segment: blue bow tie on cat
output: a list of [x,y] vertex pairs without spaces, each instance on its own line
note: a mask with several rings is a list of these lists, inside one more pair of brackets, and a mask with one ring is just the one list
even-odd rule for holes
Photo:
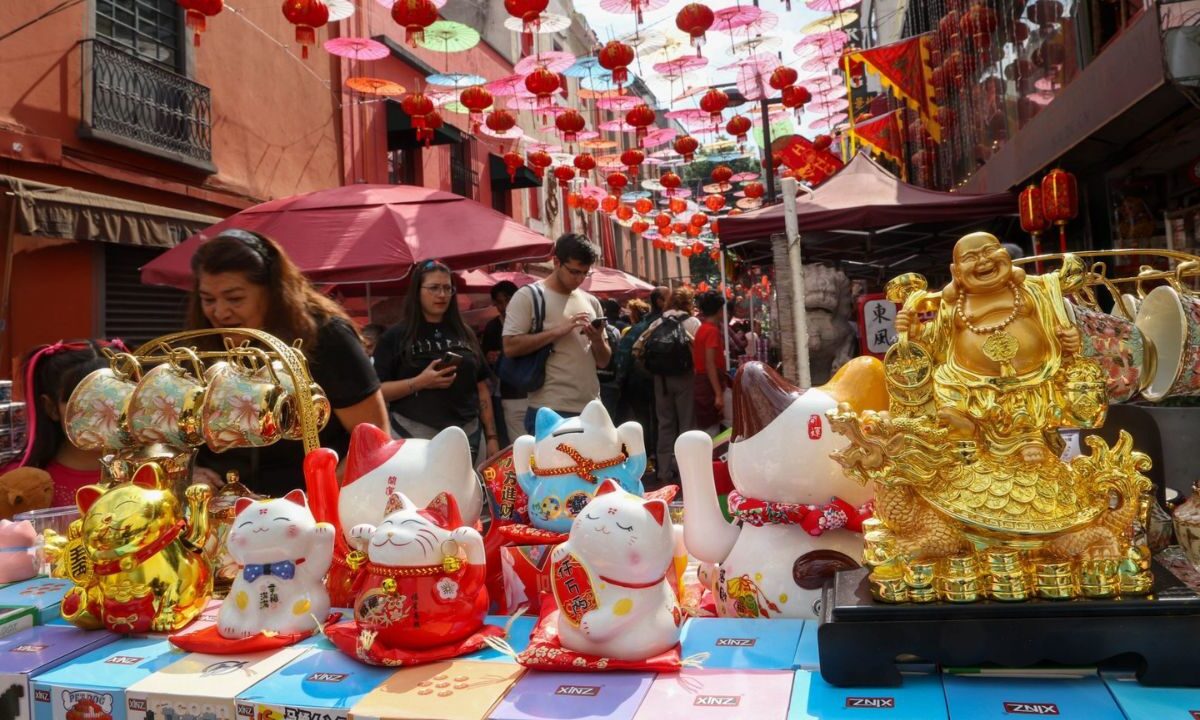
[[282,580],[292,580],[295,574],[295,563],[291,561],[279,561],[274,563],[256,564],[246,565],[243,570],[243,579],[247,582],[252,582],[264,575],[273,576],[277,577]]

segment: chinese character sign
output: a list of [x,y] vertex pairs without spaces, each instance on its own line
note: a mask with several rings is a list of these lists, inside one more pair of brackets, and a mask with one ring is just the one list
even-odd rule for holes
[[861,352],[882,358],[890,346],[896,342],[895,319],[898,306],[881,294],[867,294],[858,299],[858,315],[860,346]]

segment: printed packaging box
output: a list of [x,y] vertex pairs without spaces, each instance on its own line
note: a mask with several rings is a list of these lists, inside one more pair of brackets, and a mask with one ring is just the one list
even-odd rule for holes
[[[515,652],[519,653],[525,650],[528,646],[530,638],[537,620],[527,614],[515,619],[502,615],[490,615],[485,618],[485,624],[508,628],[508,634],[505,640]],[[486,646],[479,651],[463,656],[461,660],[472,660],[513,663],[513,658]]]
[[351,709],[349,720],[484,720],[525,671],[520,665],[495,662],[456,660],[408,668],[399,670]]
[[37,614],[35,624],[47,624],[52,620],[60,617],[60,606],[62,598],[73,585],[70,580],[58,578],[40,577],[8,585],[0,588],[0,608],[21,608],[30,607],[35,608]]
[[209,720],[235,720],[235,698],[253,685],[298,657],[311,648],[311,644],[301,643],[292,647],[243,655],[219,655],[192,653],[133,684],[126,691],[127,720],[180,720],[187,716]]
[[[881,720],[948,720],[945,697],[940,674],[904,675],[902,686],[889,688],[839,688],[826,683],[818,673],[800,670],[795,673],[788,715],[788,720],[851,720],[864,717],[877,718]],[[968,714],[961,717],[970,718],[975,716]]]
[[119,636],[103,631],[85,631],[73,627],[39,626],[16,633],[0,641],[0,718],[7,720],[30,720],[32,716],[32,690],[30,680],[32,676],[53,668],[91,650],[116,640]]
[[526,607],[529,615],[536,617],[540,610],[540,599],[542,595],[551,592],[549,573],[550,569],[550,553],[554,546],[549,545],[507,546],[500,548],[500,555],[504,598],[492,598],[502,614],[512,615],[521,607]]
[[32,627],[36,624],[38,613],[36,609],[31,607],[0,610],[0,638],[4,638]]
[[635,720],[663,720],[667,718],[686,718],[690,720],[707,720],[717,718],[728,718],[732,720],[786,720],[794,673],[787,671],[683,670],[678,673],[662,673],[655,679],[635,716]]
[[630,720],[635,714],[655,677],[654,673],[635,672],[583,673],[537,672],[524,675],[507,694],[490,716],[494,720]]
[[35,720],[74,720],[81,718],[100,720],[126,720],[125,689],[156,671],[184,657],[185,653],[176,649],[163,637],[127,637],[91,651],[62,666],[35,676],[33,683],[33,712]]
[[794,660],[792,664],[792,668],[809,671],[819,671],[818,621],[811,621],[806,623],[798,643]]
[[950,718],[971,718],[975,720],[1018,720],[1025,717],[1051,716],[1059,720],[1124,720],[1124,716],[1101,679],[1096,674],[1072,678],[1050,678],[993,677],[945,674],[943,680]]
[[1106,674],[1102,678],[1128,720],[1194,720],[1200,717],[1200,688],[1162,687],[1147,687],[1140,684],[1133,675],[1127,674],[1112,675]]
[[692,618],[684,625],[682,637],[682,655],[687,658],[699,653],[707,653],[708,657],[703,662],[703,667],[708,669],[791,670],[805,624],[804,620],[768,620],[725,618]]
[[300,718],[312,720],[346,720],[350,708],[396,672],[395,668],[376,667],[364,664],[338,651],[329,642],[322,642],[318,647],[310,649],[303,655],[240,694],[237,699],[237,713],[239,718],[251,718],[255,720],[278,720]]
[[183,629],[176,634],[185,635],[209,627],[216,624],[218,614],[222,601],[218,599],[214,599],[209,601],[202,612],[198,615]]

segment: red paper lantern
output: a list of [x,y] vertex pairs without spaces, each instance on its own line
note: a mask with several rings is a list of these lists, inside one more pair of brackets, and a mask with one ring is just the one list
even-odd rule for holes
[[[703,227],[689,224],[686,234],[690,237],[696,238],[700,235]],[[701,253],[694,250],[694,254],[699,254]]]
[[762,183],[758,182],[750,182],[743,186],[743,191],[748,198],[759,198],[763,197],[765,193],[765,189]]
[[830,148],[832,144],[832,137],[825,134],[820,134],[813,141],[813,147],[820,152]]
[[405,28],[406,33],[405,38],[410,47],[417,47],[418,42],[423,40],[425,29],[438,20],[438,9],[431,0],[396,0],[391,9],[391,16],[396,23]]
[[1065,226],[1078,215],[1078,192],[1076,179],[1072,174],[1057,167],[1045,176],[1041,184],[1042,203],[1045,220],[1058,226],[1060,230],[1060,252],[1066,253],[1066,239]]
[[613,40],[604,45],[597,55],[598,63],[612,74],[613,82],[620,87],[628,80],[627,66],[635,60],[635,50],[628,45],[617,40]]
[[726,198],[722,195],[717,195],[709,195],[704,198],[704,204],[711,212],[718,212],[726,205]]
[[571,192],[566,195],[566,199],[565,201],[568,207],[574,209],[579,207],[582,203],[583,198],[579,193]]
[[480,120],[485,110],[492,106],[494,99],[490,92],[481,86],[473,86],[465,89],[460,93],[459,102],[469,110],[469,121],[471,125],[472,132],[478,132],[480,124]]
[[676,138],[673,143],[674,150],[682,156],[685,162],[692,162],[695,152],[699,146],[699,142],[691,136],[685,135]]
[[623,152],[620,156],[621,163],[627,166],[629,175],[633,176],[637,175],[639,166],[645,161],[645,153],[637,149],[630,149]]
[[721,254],[719,250],[714,249],[710,251],[709,256],[711,260],[716,261],[720,261]]
[[701,98],[699,102],[699,108],[710,114],[710,119],[715,123],[720,122],[722,113],[728,105],[728,96],[722,91],[716,88],[710,88]]
[[[715,235],[717,235],[719,231],[718,228],[718,219],[713,219],[709,224],[710,231]],[[718,253],[719,251],[714,250],[713,253]],[[716,257],[714,254],[714,260]]]
[[643,197],[635,200],[634,205],[635,210],[640,214],[644,215],[650,212],[653,208],[653,204],[651,200]]
[[805,87],[792,85],[786,88],[782,92],[782,102],[785,107],[793,110],[797,118],[799,119],[803,106],[813,99],[810,92]]
[[787,66],[780,66],[773,71],[769,77],[768,83],[773,89],[782,91],[791,86],[797,81],[798,77],[797,71]]
[[743,143],[747,140],[747,136],[752,126],[751,121],[743,115],[738,114],[731,118],[726,126],[726,130],[730,135],[734,135],[738,143]]
[[684,212],[687,208],[687,203],[685,200],[678,198],[670,198],[669,200],[668,207],[671,213],[678,214]]
[[1030,184],[1019,194],[1019,210],[1020,222],[1022,229],[1030,234],[1033,240],[1034,254],[1040,254],[1039,235],[1046,230],[1049,224],[1044,213],[1041,190],[1037,184]]
[[672,222],[672,218],[668,213],[662,212],[655,216],[654,221],[659,228],[664,230],[670,226]]
[[516,119],[509,111],[502,109],[497,109],[488,113],[485,119],[485,125],[493,131],[499,134],[505,133],[515,127],[517,123]]
[[719,165],[713,169],[710,176],[713,182],[723,184],[728,183],[734,174],[732,169],[728,166],[724,165]]
[[504,7],[511,16],[521,19],[523,27],[523,34],[531,34],[541,20],[541,13],[547,9],[550,0],[504,0]]
[[651,225],[643,220],[634,220],[630,226],[630,230],[634,233],[640,235],[645,233]]
[[548,107],[551,103],[553,93],[559,89],[559,76],[543,66],[538,66],[524,79],[524,85],[529,92],[536,96],[538,108]]
[[709,218],[705,213],[697,212],[690,217],[690,224],[696,227],[704,227],[708,222]]
[[657,118],[655,113],[647,104],[643,103],[629,110],[625,118],[626,122],[635,128],[635,138],[639,142],[646,137],[648,127],[654,124]]
[[672,229],[674,233],[679,234],[686,234],[689,224],[681,222],[674,222],[672,225]]
[[435,110],[434,105],[431,100],[422,93],[417,92],[405,96],[401,102],[401,107],[410,117],[410,121],[413,128],[418,131],[418,137],[422,136],[421,132],[426,126],[426,117]]
[[524,165],[524,161],[521,155],[514,151],[509,151],[503,155],[502,159],[508,171],[511,183],[515,180],[515,172]]
[[627,205],[622,204],[617,207],[616,214],[617,218],[622,221],[630,221],[634,214],[633,209]]
[[696,242],[692,244],[691,248],[693,255],[700,255],[704,253],[706,246],[700,242]]
[[607,214],[611,213],[616,210],[619,204],[619,199],[613,195],[607,195],[601,202],[600,206],[602,211]]
[[560,187],[564,188],[568,187],[570,181],[574,179],[576,175],[575,171],[571,166],[561,165],[554,168],[553,174],[558,181]]
[[185,26],[193,32],[193,46],[200,47],[200,35],[207,30],[207,18],[212,17],[220,13],[223,8],[223,0],[177,0],[178,4],[185,9]]
[[961,29],[966,34],[972,36],[977,45],[990,44],[992,35],[997,28],[997,17],[995,12],[984,4],[976,4],[961,18]]
[[628,183],[628,179],[624,174],[617,172],[612,172],[606,178],[606,182],[613,192],[620,193]]
[[564,142],[571,143],[576,141],[579,132],[583,131],[586,126],[586,120],[576,109],[570,109],[559,114],[555,119],[555,125],[562,134]]
[[539,150],[527,154],[527,161],[539,178],[544,177],[545,169],[554,163],[551,156],[544,151]]
[[422,120],[423,127],[416,130],[416,136],[418,141],[423,141],[426,147],[429,147],[434,136],[434,131],[444,125],[444,121],[439,112],[435,110],[425,115]]
[[[301,57],[308,59],[308,46],[316,43],[316,29],[322,27],[328,22],[329,14],[328,7],[320,0],[285,0],[282,7],[283,15],[291,24],[295,25],[295,39],[302,47]],[[434,14],[436,20],[436,7]]]
[[584,173],[589,172],[595,168],[597,164],[595,159],[590,153],[582,153],[574,157],[573,165],[579,170]]
[[689,3],[680,9],[676,17],[677,28],[690,36],[692,44],[696,49],[697,56],[701,56],[701,48],[705,41],[705,34],[712,26],[715,21],[715,15],[712,9],[702,3]]
[[583,209],[589,213],[595,213],[599,208],[599,201],[595,198],[591,196],[586,196],[583,201]]
[[689,246],[681,248],[680,254],[684,257],[691,257],[692,253],[692,248]]

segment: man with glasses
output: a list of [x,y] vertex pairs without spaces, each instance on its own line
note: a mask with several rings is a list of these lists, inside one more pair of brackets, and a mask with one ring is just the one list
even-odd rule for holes
[[[600,388],[596,370],[609,364],[612,352],[605,337],[601,305],[595,297],[579,289],[599,256],[598,248],[583,235],[568,232],[557,239],[554,251],[554,270],[547,278],[517,291],[509,303],[503,329],[503,351],[507,357],[520,357],[534,353],[549,344],[553,347],[546,360],[544,385],[529,394],[525,422],[526,433],[533,434],[537,409],[547,406],[563,417],[578,415],[589,401],[599,398]],[[540,290],[545,302],[545,319],[542,331],[534,334],[534,286]]]

